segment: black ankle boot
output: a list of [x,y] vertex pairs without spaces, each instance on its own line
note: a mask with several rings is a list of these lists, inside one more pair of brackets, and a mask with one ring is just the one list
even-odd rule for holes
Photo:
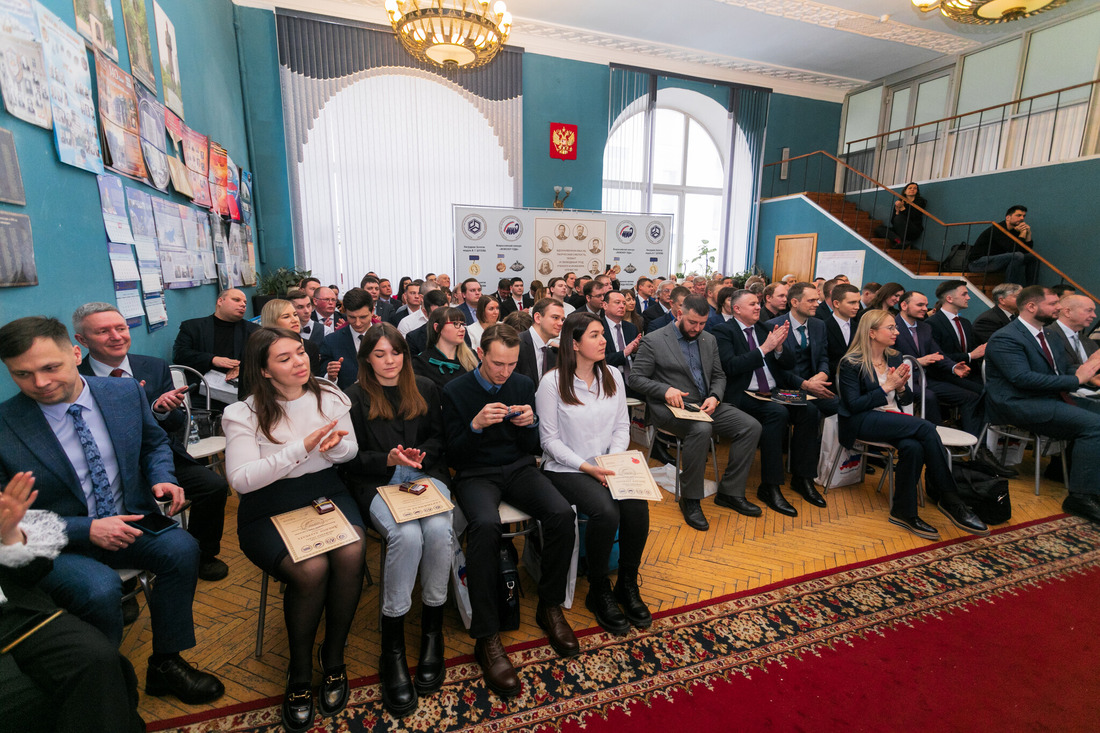
[[443,613],[443,606],[433,607],[423,604],[422,611],[421,634],[421,644],[414,684],[417,692],[422,695],[434,692],[442,686],[445,678],[445,670],[444,657],[445,653],[442,629]]
[[625,616],[632,625],[638,628],[647,628],[651,625],[653,620],[649,609],[641,598],[637,578],[637,569],[620,565],[617,581],[614,590],[614,595],[616,599],[622,606]]
[[383,704],[388,712],[395,717],[402,717],[412,712],[417,706],[417,694],[409,675],[406,654],[404,630],[404,616],[396,617],[382,616],[381,642],[382,651],[379,663],[379,670],[381,681],[381,692]]

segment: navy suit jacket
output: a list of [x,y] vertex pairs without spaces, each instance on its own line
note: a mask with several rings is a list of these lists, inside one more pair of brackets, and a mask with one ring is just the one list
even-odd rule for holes
[[942,347],[944,356],[956,362],[969,362],[969,352],[973,350],[979,345],[979,341],[969,320],[960,316],[959,320],[962,326],[967,348],[965,350],[960,343],[956,328],[942,311],[938,311],[928,318],[926,322],[930,327],[934,340]]
[[[1063,373],[1073,372],[1083,363],[1079,355],[1073,347],[1062,328],[1056,323],[1044,328],[1049,347],[1060,365],[1064,365]],[[1091,338],[1079,333],[1078,337],[1087,357],[1091,356],[1100,346]]]
[[[898,329],[898,336],[894,347],[904,355],[919,357],[935,353],[944,353],[939,343],[935,340],[928,322],[918,321],[916,325],[917,331],[917,343],[914,342],[908,326],[900,314],[895,317],[895,322]],[[951,371],[957,363],[945,353],[943,359],[926,367],[929,378],[948,379],[953,375]]]
[[1063,404],[1059,396],[1061,392],[1070,392],[1079,388],[1080,383],[1062,359],[1059,350],[1051,349],[1059,369],[1057,374],[1045,357],[1037,340],[1020,319],[1016,319],[993,334],[987,343],[986,358],[986,385],[987,409],[991,421],[1022,425],[1045,422],[1055,418],[1055,406]]
[[[88,516],[87,501],[74,469],[38,405],[34,400],[20,393],[0,405],[0,432],[5,436],[0,442],[0,484],[5,485],[16,472],[33,471],[38,497],[34,508],[53,511],[65,520],[70,550],[87,553],[93,549],[89,535],[92,519]],[[158,483],[176,483],[172,454],[166,434],[153,416],[145,395],[137,381],[129,379],[86,377],[87,386],[105,421],[117,459],[125,513],[146,514],[159,512],[151,488]]]
[[[623,351],[619,350],[617,342],[609,321],[605,318],[601,319],[603,323],[605,342],[605,358],[609,366],[620,367],[626,365],[626,357]],[[639,335],[636,326],[625,318],[621,323],[623,333],[624,345],[628,345]]]
[[476,309],[471,308],[464,302],[457,307],[463,312],[467,325],[473,324],[477,321],[476,316]]
[[766,364],[779,388],[781,371],[773,351],[765,356],[758,347],[767,339],[769,331],[759,321],[752,327],[757,348],[750,349],[741,323],[734,318],[715,328],[713,332],[718,346],[719,357],[727,378],[724,401],[737,406],[745,399],[755,399],[743,393],[748,389],[756,369]]
[[[850,340],[846,340],[840,325],[831,314],[825,321],[827,340],[827,347],[829,367],[828,373],[830,382],[835,380],[840,360],[846,352],[850,344]],[[852,338],[856,335],[858,324],[858,317],[853,317],[849,323],[849,331]]]
[[[173,363],[188,366],[204,374],[212,369],[214,352],[215,315],[186,320],[181,323],[173,349]],[[233,352],[229,357],[237,360],[241,359],[248,336],[261,327],[243,318],[235,325]]]
[[337,376],[337,385],[342,391],[356,382],[358,370],[357,355],[352,330],[348,325],[326,337],[321,348],[319,368],[317,374],[324,377],[327,372],[327,367],[330,362],[344,358]]
[[[887,398],[876,378],[865,373],[860,364],[855,364],[841,360],[838,370],[838,423],[839,441],[843,446],[851,448],[866,417],[877,407],[885,407],[888,403]],[[912,390],[906,389],[899,394],[895,393],[895,400],[900,408],[913,402]],[[889,367],[896,368],[902,364],[902,354],[896,353],[885,358]]]
[[986,343],[992,334],[1012,321],[1013,319],[997,306],[992,308],[978,316],[973,325],[974,334],[982,343]]
[[324,329],[315,318],[311,317],[309,324],[306,326],[310,329],[308,334],[305,333],[305,326],[301,333],[302,337],[307,341],[311,342],[319,349],[323,343],[325,335]]
[[790,388],[798,388],[804,380],[812,377],[819,372],[829,375],[828,342],[825,323],[817,318],[809,318],[806,322],[812,369],[811,374],[799,374],[795,372],[799,340],[795,323],[788,313],[768,321],[765,325],[767,331],[771,331],[785,320],[791,320],[790,328],[783,346],[783,353],[775,360],[783,374],[775,376]]

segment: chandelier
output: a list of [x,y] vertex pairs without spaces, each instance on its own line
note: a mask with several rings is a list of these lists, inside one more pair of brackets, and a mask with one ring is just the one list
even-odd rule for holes
[[912,0],[913,5],[923,12],[929,12],[937,9],[950,20],[967,24],[993,24],[1012,21],[1030,17],[1037,14],[1066,4],[1070,0]]
[[490,0],[386,0],[385,7],[397,37],[406,50],[419,60],[450,68],[473,68],[486,64],[494,58],[508,38],[513,19],[502,0],[497,0],[490,9]]

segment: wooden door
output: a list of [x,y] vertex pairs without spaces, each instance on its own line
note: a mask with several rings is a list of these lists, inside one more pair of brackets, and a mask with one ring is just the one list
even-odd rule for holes
[[783,235],[775,237],[775,251],[772,275],[772,280],[776,281],[788,274],[794,274],[800,281],[812,281],[814,265],[816,258],[816,247],[817,233],[805,234]]

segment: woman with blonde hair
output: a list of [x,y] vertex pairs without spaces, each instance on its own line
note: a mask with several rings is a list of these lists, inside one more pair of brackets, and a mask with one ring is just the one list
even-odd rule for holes
[[[275,328],[284,328],[300,334],[301,330],[301,323],[296,313],[293,305],[290,301],[281,299],[274,299],[267,302],[261,311],[260,327]],[[303,339],[303,343],[310,360],[311,372],[315,373],[318,371],[320,362],[318,346],[312,341]],[[241,397],[247,396],[247,390]]]
[[837,376],[839,441],[849,449],[856,439],[890,443],[898,450],[894,493],[889,522],[925,539],[938,540],[940,536],[936,528],[924,522],[918,514],[918,482],[923,468],[925,472],[927,494],[940,511],[958,528],[969,533],[982,536],[990,534],[988,528],[961,499],[947,460],[947,454],[934,425],[928,421],[903,412],[901,408],[913,403],[914,397],[907,385],[910,369],[894,346],[898,332],[894,317],[885,309],[872,309],[864,313],[848,350],[840,362]]

